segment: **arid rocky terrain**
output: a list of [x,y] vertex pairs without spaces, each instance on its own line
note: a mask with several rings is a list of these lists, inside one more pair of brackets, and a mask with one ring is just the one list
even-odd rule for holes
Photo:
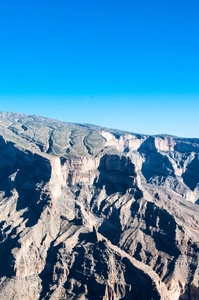
[[166,135],[148,136],[82,124],[65,123],[37,116],[31,116],[18,113],[0,113],[0,300],[40,300],[44,299],[59,300],[63,299],[90,300],[156,300],[199,299],[199,139],[189,139]]

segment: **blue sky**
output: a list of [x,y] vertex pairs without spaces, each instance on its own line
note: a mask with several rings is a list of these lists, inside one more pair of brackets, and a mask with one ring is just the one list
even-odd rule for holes
[[89,123],[136,132],[152,134],[165,133],[190,137],[199,137],[199,17],[199,0],[191,1],[149,0],[111,0],[86,0],[28,1],[0,0],[0,111],[18,111],[29,114],[37,114],[58,119],[64,121]]

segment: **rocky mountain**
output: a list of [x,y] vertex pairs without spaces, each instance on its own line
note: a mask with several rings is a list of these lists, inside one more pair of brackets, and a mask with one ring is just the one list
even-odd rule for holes
[[165,135],[150,136],[103,128],[91,125],[66,123],[37,116],[31,116],[18,113],[0,113],[0,300],[80,299],[85,300],[126,300],[130,299],[143,300],[156,300],[199,299],[199,139],[188,139]]

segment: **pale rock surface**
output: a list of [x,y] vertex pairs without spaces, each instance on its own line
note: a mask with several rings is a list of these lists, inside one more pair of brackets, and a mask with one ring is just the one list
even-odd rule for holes
[[5,300],[79,299],[90,300],[142,299],[155,300],[199,299],[199,140],[180,138],[166,135],[150,136],[125,132],[88,125],[65,123],[36,116],[30,116],[17,113],[0,113],[0,290],[0,299]]

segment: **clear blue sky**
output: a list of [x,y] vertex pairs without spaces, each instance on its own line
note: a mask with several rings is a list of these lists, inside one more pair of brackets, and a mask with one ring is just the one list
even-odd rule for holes
[[136,0],[83,0],[39,0],[0,0],[0,111],[18,111],[29,114],[37,114],[58,119],[64,121],[89,123],[143,133],[153,134],[164,133],[190,137],[199,137],[199,4],[199,0]]

